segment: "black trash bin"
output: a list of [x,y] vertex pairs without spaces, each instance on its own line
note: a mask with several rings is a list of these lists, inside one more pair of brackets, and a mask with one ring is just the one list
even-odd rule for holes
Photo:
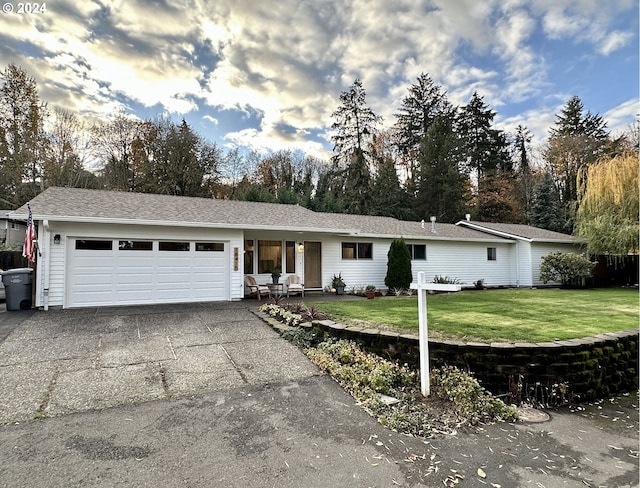
[[18,268],[9,270],[2,272],[2,282],[5,288],[6,308],[8,311],[27,310],[32,308],[32,279],[33,269],[27,268]]

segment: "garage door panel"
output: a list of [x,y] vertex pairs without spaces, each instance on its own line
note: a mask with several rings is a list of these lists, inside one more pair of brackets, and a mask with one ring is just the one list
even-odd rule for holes
[[228,244],[218,243],[214,246],[225,251],[207,252],[195,252],[196,245],[191,241],[190,251],[159,251],[157,241],[152,249],[132,250],[119,250],[115,239],[114,250],[91,250],[70,248],[71,265],[67,271],[68,299],[65,306],[71,307],[166,303],[203,301],[228,300],[230,296],[229,283],[229,257]]

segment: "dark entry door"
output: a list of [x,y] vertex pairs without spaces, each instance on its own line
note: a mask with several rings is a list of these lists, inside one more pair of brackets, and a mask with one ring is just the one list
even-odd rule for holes
[[315,242],[305,241],[304,246],[304,282],[305,288],[322,288],[321,244],[321,242]]

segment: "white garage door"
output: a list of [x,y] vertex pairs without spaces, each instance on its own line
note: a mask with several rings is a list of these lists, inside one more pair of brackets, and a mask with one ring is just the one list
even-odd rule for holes
[[70,265],[67,269],[67,307],[105,306],[111,305],[149,304],[230,300],[228,244],[223,242],[96,239],[70,239],[68,257]]

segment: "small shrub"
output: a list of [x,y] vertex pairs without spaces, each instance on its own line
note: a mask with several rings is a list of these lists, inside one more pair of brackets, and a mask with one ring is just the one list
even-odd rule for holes
[[474,282],[474,286],[476,289],[483,290],[484,288],[484,279],[480,279]]
[[436,275],[433,280],[433,283],[442,284],[460,284],[461,282],[459,279],[455,278],[451,278],[447,276]]
[[316,346],[323,340],[317,335],[312,330],[303,328],[295,328],[297,329],[288,330],[282,333],[282,337],[291,342],[298,347],[304,349],[308,349]]
[[452,401],[456,407],[456,412],[469,426],[482,422],[497,420],[513,420],[517,418],[516,412],[486,391],[471,375],[453,367],[442,367],[431,372],[431,392],[441,398]]
[[583,255],[575,253],[552,252],[542,257],[542,262],[540,268],[540,278],[545,284],[551,281],[559,282],[564,286],[579,285],[583,285],[585,280],[591,276],[596,263],[592,262]]

